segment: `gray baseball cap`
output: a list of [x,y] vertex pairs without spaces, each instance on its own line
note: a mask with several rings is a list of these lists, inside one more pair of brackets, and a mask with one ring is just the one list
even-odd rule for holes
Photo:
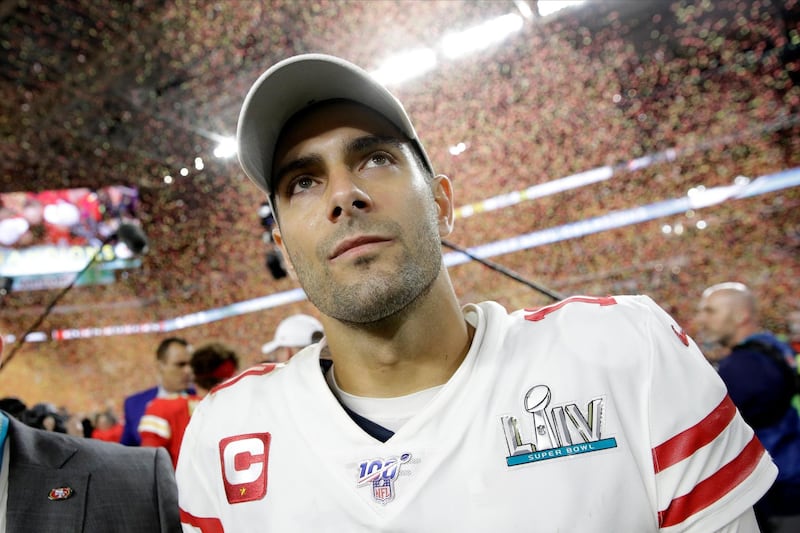
[[238,153],[239,161],[248,177],[269,196],[273,195],[271,177],[275,147],[279,136],[286,122],[298,112],[310,106],[327,100],[344,99],[360,103],[378,112],[408,137],[417,150],[428,170],[432,172],[433,167],[427,154],[419,140],[409,117],[399,100],[365,71],[356,65],[337,57],[321,54],[302,54],[278,62],[263,73],[251,87],[244,101],[239,117],[237,132]]

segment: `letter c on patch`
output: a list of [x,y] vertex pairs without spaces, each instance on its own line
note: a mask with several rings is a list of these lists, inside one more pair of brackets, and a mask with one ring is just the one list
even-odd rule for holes
[[262,499],[266,495],[268,472],[268,460],[271,435],[267,433],[255,433],[228,437],[220,441],[219,446],[222,475],[227,500],[231,504]]

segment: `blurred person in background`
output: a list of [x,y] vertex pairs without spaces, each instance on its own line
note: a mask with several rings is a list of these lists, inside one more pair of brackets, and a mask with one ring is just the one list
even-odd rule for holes
[[22,415],[22,422],[31,427],[59,433],[66,433],[67,431],[64,418],[54,405],[43,402],[36,404],[25,411]]
[[189,344],[185,339],[177,337],[170,337],[161,341],[156,351],[156,365],[159,378],[159,385],[141,391],[127,397],[124,401],[124,427],[120,443],[129,446],[139,446],[141,442],[138,426],[148,404],[157,397],[163,398],[194,393],[190,386],[192,378],[190,363],[191,353]]
[[180,448],[184,433],[197,403],[214,387],[223,381],[235,375],[239,366],[239,358],[234,350],[222,343],[215,342],[203,345],[194,351],[191,358],[191,365],[194,375],[196,394],[174,398],[155,398],[147,407],[139,425],[142,446],[163,447],[169,452],[173,465],[177,465]]
[[[74,413],[64,410],[62,412],[65,417],[65,423],[66,433],[73,436],[85,438],[91,437],[94,426],[89,417],[82,413]],[[119,442],[118,438],[115,442]]]
[[788,313],[787,327],[788,325],[788,340],[789,344],[796,355],[796,360],[800,355],[800,310],[794,310]]
[[[0,530],[4,533],[51,532],[180,533],[177,489],[168,454],[164,450],[128,448],[114,444],[44,430],[29,426],[11,414],[0,410]],[[37,404],[31,410],[36,420],[45,420],[56,411],[50,404]],[[1,405],[18,407],[18,403],[5,401]],[[0,353],[2,353],[2,336],[0,336]]]
[[[23,414],[27,409],[27,405],[21,400],[19,398],[10,396],[0,399],[0,410],[4,411],[15,418],[21,421]],[[0,343],[2,343],[2,339],[0,339]]]
[[91,435],[92,438],[110,442],[120,443],[124,427],[111,412],[107,411],[96,413],[94,420],[93,428]]
[[714,362],[732,400],[747,423],[753,427],[758,438],[771,455],[779,470],[777,480],[761,501],[754,506],[762,533],[787,533],[800,531],[800,417],[792,403],[796,390],[795,381],[797,372],[791,348],[760,326],[755,297],[746,285],[736,282],[725,282],[708,287],[703,293],[698,307],[697,324],[704,341],[719,344],[723,349]]
[[322,324],[314,317],[304,314],[295,314],[282,320],[276,329],[274,339],[262,346],[263,362],[273,362],[282,363],[287,361],[303,348],[319,341],[324,336]]

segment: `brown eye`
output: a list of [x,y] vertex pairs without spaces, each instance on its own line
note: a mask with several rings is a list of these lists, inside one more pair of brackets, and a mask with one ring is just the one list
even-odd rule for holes
[[309,189],[314,186],[314,180],[310,177],[306,176],[302,176],[293,181],[289,191],[291,195],[297,194]]
[[365,167],[368,168],[377,167],[381,167],[386,166],[392,164],[393,160],[390,155],[384,152],[377,152],[370,155],[366,163]]

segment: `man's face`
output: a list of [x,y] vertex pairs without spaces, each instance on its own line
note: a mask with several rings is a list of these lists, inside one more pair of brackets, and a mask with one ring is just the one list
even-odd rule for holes
[[800,340],[800,311],[790,311],[787,317],[789,336],[790,340]]
[[714,292],[706,297],[702,298],[697,313],[696,321],[701,331],[701,338],[706,342],[717,343],[727,347],[732,347],[737,325],[737,318],[728,296],[723,292]]
[[430,180],[420,167],[409,143],[395,127],[378,114],[357,104],[339,102],[319,106],[288,125],[283,132],[275,154],[275,203],[278,226],[274,231],[275,240],[282,249],[310,300],[325,314],[344,322],[372,323],[400,312],[428,290],[442,269],[440,237],[452,228],[452,198],[449,180],[442,175]]
[[191,355],[187,347],[175,342],[169,344],[163,361],[158,361],[158,367],[161,378],[161,383],[165,390],[169,392],[175,393],[183,391],[190,385],[192,377],[192,372],[190,364]]

